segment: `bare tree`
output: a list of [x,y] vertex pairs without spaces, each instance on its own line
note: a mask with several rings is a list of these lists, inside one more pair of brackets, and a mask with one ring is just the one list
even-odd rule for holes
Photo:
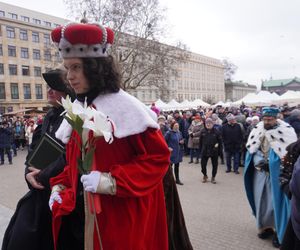
[[94,21],[100,23],[113,29],[115,33],[114,45],[111,49],[111,52],[120,63],[123,80],[123,89],[128,90],[133,90],[139,87],[148,86],[154,86],[165,93],[169,86],[166,86],[166,81],[170,76],[177,77],[176,65],[187,58],[187,53],[179,46],[168,46],[158,42],[161,37],[165,34],[164,17],[165,9],[161,8],[158,0],[64,0],[65,4],[69,7],[70,12],[77,20],[80,19],[85,15],[90,21]]
[[222,62],[224,66],[224,80],[227,81],[231,81],[233,80],[233,76],[236,72],[238,68],[235,64],[230,61],[230,60],[226,58],[222,60]]

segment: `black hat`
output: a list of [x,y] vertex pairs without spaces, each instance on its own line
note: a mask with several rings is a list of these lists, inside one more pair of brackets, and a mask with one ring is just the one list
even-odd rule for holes
[[63,71],[59,69],[54,69],[42,74],[43,77],[46,82],[50,88],[57,91],[64,92],[66,93],[68,91],[69,93],[69,90],[66,85],[62,78]]
[[54,90],[62,92],[71,97],[71,99],[74,99],[75,95],[74,91],[71,88],[67,87],[66,82],[64,82],[63,77],[63,70],[59,69],[54,69],[42,74],[44,79],[50,88]]

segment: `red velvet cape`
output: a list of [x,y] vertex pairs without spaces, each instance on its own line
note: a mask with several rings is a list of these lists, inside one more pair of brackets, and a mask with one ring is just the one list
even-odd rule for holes
[[[116,195],[100,195],[102,211],[97,217],[100,229],[101,238],[104,250],[168,250],[168,237],[163,186],[162,180],[168,168],[170,155],[168,148],[160,131],[152,128],[149,128],[142,133],[122,138],[115,138],[112,144],[106,143],[102,137],[97,142],[95,154],[96,162],[96,170],[103,172],[110,172],[112,176],[116,179],[117,189]],[[61,192],[62,204],[54,203],[53,208],[53,228],[54,242],[57,242],[61,220],[61,216],[69,214],[74,209],[78,182],[77,158],[80,156],[80,152],[75,141],[71,138],[79,138],[74,131],[67,146],[66,156],[68,164],[61,174],[51,179],[51,186],[58,184],[62,184],[66,186],[65,190]],[[100,250],[99,244],[95,232],[94,239],[94,250]]]

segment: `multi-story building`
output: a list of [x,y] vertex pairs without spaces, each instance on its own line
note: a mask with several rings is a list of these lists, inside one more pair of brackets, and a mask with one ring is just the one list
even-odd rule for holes
[[[57,26],[68,22],[68,20],[56,17],[8,4],[0,2],[0,110],[0,114],[26,108],[33,108],[42,109],[47,106],[47,86],[40,74],[58,65],[61,61],[58,52],[51,43],[50,36],[51,30]],[[178,101],[200,99],[210,102],[216,102],[220,100],[225,100],[225,96],[223,72],[224,72],[222,63],[216,59],[185,51],[187,55],[185,62],[176,64],[178,74],[170,76],[164,80],[167,88],[163,90],[156,87],[150,84],[138,88],[129,92],[147,104],[155,101],[163,96],[163,101],[168,101],[175,98]],[[169,46],[162,43],[161,46]]]
[[175,93],[177,101],[189,100],[190,101],[197,99],[202,99],[202,100],[210,103],[214,103],[218,101],[225,101],[224,78],[224,68],[220,60],[190,52],[188,58],[186,62],[179,66],[179,77],[175,81]]
[[300,91],[300,78],[296,77],[289,79],[278,79],[272,80],[274,79],[267,80],[262,82],[262,86],[261,89],[263,90],[267,90],[271,92],[274,92],[280,95],[281,95],[287,91],[288,90]]
[[201,99],[209,103],[213,103],[225,100],[224,77],[224,68],[220,60],[201,55],[191,52],[186,52],[187,56],[185,61],[176,65],[176,69],[177,73],[176,76],[171,74],[170,78],[163,80],[167,83],[163,85],[168,86],[167,95],[162,94],[160,90],[156,87],[152,86],[145,86],[134,90],[128,91],[145,103],[149,104],[160,98],[166,102],[175,99],[180,102],[184,100],[192,101],[196,99]]
[[230,81],[226,81],[225,84],[226,101],[234,101],[232,102],[239,100],[245,96],[249,93],[254,93],[257,91],[257,87],[255,85],[251,85],[247,83],[240,81],[234,82]]
[[42,109],[47,106],[47,85],[43,80],[41,74],[56,65],[61,61],[58,54],[51,44],[50,33],[53,28],[66,22],[67,20],[51,16],[12,5],[0,2],[0,113],[15,111],[19,109],[32,108]]

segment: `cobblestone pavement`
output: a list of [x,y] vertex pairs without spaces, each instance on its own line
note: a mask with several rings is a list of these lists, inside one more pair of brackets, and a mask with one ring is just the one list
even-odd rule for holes
[[[216,179],[217,183],[216,185],[209,183],[201,184],[201,169],[199,164],[187,164],[188,159],[186,157],[180,167],[180,175],[184,186],[178,186],[181,201],[185,216],[187,226],[192,244],[195,250],[269,250],[274,249],[271,244],[271,240],[261,240],[257,238],[254,218],[251,214],[244,191],[242,174],[238,175],[231,173],[226,174],[224,165],[219,166],[219,171]],[[26,151],[19,151],[18,156],[13,159],[13,165],[6,164],[0,167],[0,245],[1,245],[4,232],[11,216],[20,197],[24,195],[28,189],[24,179],[24,167],[23,163],[26,155]],[[209,165],[208,170],[210,174],[211,169]]]

